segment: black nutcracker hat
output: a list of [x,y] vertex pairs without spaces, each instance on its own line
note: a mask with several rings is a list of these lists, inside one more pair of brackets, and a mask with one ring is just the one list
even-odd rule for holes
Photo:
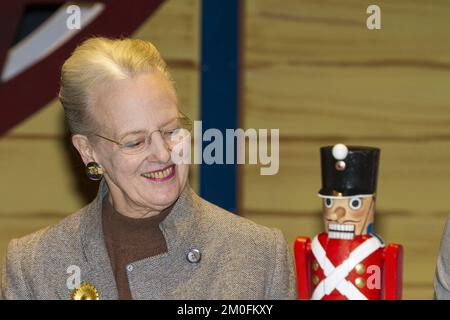
[[372,195],[376,193],[378,171],[379,163],[380,149],[371,147],[351,146],[346,146],[342,144],[338,144],[334,146],[328,146],[320,148],[321,158],[322,182],[322,187],[319,192],[319,196],[326,197],[347,197],[359,195]]

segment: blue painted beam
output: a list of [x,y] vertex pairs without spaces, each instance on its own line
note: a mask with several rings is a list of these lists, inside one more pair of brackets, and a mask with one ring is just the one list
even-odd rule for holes
[[[201,115],[203,131],[209,128],[216,128],[222,131],[225,143],[225,129],[237,128],[238,124],[239,80],[239,29],[240,19],[239,0],[202,0],[201,43]],[[229,211],[236,212],[237,206],[237,164],[216,164],[208,165],[204,163],[200,167],[200,193],[203,198]],[[204,147],[210,142],[203,142]],[[224,160],[226,155],[224,150]]]

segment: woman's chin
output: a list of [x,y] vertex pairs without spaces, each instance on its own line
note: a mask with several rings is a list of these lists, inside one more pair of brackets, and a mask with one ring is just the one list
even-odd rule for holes
[[179,173],[177,169],[176,172],[172,177],[168,177],[165,179],[161,179],[157,180],[139,177],[140,182],[139,185],[139,193],[141,197],[145,199],[148,204],[152,206],[156,206],[164,208],[172,204],[178,198],[182,191],[182,187],[185,184],[181,182],[179,178]]
[[163,207],[168,206],[174,202],[180,195],[181,191],[177,182],[172,184],[163,186],[164,185],[154,187],[144,193],[148,203],[154,206],[161,206]]

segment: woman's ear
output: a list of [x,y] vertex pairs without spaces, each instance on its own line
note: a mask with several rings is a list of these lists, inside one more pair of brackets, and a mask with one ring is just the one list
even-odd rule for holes
[[93,152],[92,147],[87,137],[83,135],[79,134],[76,134],[71,137],[72,143],[79,153],[85,165],[90,162],[95,161],[94,157],[93,156]]

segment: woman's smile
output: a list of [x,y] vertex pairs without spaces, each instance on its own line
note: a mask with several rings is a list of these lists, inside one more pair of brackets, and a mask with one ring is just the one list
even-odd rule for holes
[[159,183],[165,182],[173,179],[176,175],[175,165],[173,164],[171,165],[166,167],[162,169],[148,172],[147,172],[140,175],[146,179],[146,180]]

